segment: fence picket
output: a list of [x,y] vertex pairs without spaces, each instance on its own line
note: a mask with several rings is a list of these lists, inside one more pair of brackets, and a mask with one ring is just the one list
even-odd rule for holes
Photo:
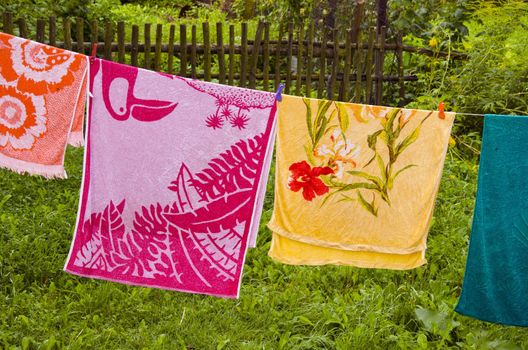
[[244,22],[241,25],[241,43],[240,66],[240,73],[239,86],[241,87],[245,87],[246,85],[247,60],[247,24],[248,23]]
[[218,54],[219,77],[219,83],[224,85],[225,81],[226,74],[225,63],[225,55],[223,43],[223,24],[222,22],[218,22],[217,24],[216,22],[216,29]]
[[131,42],[131,64],[136,67],[138,66],[138,52],[139,28],[137,25],[133,25],[132,27]]
[[193,24],[191,28],[191,39],[192,43],[191,50],[191,77],[196,79],[197,53],[196,47],[197,43],[197,39],[196,34],[197,36],[196,29],[196,25]]
[[268,92],[269,88],[269,53],[270,55],[269,48],[270,25],[267,21],[264,25],[264,31],[263,54],[263,90]]
[[187,77],[187,28],[185,24],[180,24],[180,76],[185,77]]
[[256,75],[258,62],[258,58],[260,54],[260,49],[264,27],[264,22],[259,21],[254,41],[252,47],[252,53],[250,62],[249,85],[250,89],[255,89],[256,85]]
[[49,44],[53,46],[56,46],[56,17],[52,16],[50,16],[49,19]]
[[314,33],[314,24],[313,22],[310,24],[308,38],[307,55],[306,78],[306,94],[309,98],[311,95],[312,75],[313,69],[313,65]]
[[167,70],[169,74],[173,74],[174,72],[173,64],[174,58],[174,51],[175,31],[175,26],[176,25],[172,24],[170,25],[169,34],[168,50],[167,55]]
[[156,29],[155,47],[154,62],[154,68],[156,71],[160,71],[161,53],[162,39],[163,31],[163,27],[161,24],[157,24]]
[[17,22],[19,29],[19,33],[20,37],[25,38],[29,37],[28,36],[27,30],[27,26],[26,22],[24,18],[19,18],[17,21]]
[[233,24],[232,23],[229,27],[229,69],[228,82],[229,86],[234,84],[234,79],[235,51],[235,29]]
[[113,26],[112,22],[109,21],[105,23],[104,36],[104,59],[112,61],[112,52],[113,32]]
[[76,18],[76,51],[79,53],[84,54],[84,22],[82,18]]
[[118,62],[123,64],[124,62],[125,64],[125,24],[122,20],[117,23],[117,30],[118,50]]
[[64,48],[71,51],[72,47],[71,34],[71,23],[69,19],[70,18],[63,18],[63,24],[62,22],[63,32],[64,44]]
[[289,95],[292,79],[292,69],[293,47],[293,23],[289,22],[291,23],[288,23],[288,32],[287,55],[286,76],[285,93]]
[[9,12],[5,12],[3,15],[3,32],[4,32],[8,34],[13,34],[13,14]]
[[44,19],[39,19],[41,18],[37,19],[36,36],[36,41],[42,43],[44,43],[45,39],[45,27],[46,23]]
[[150,37],[151,31],[151,24],[149,23],[145,23],[144,26],[144,68],[149,69],[150,69],[150,63],[151,63],[150,59],[151,47],[151,35]]
[[296,82],[296,95],[301,95],[301,91],[303,72],[304,49],[303,45],[304,37],[304,24],[301,24],[299,30],[298,39],[297,62],[297,66],[296,71],[297,75]]

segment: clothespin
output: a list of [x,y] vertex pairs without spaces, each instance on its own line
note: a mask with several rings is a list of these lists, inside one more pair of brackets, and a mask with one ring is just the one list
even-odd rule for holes
[[439,112],[438,117],[441,119],[445,119],[445,115],[444,111],[445,105],[443,101],[442,100],[439,104],[438,109]]
[[92,59],[96,57],[97,49],[97,44],[95,41],[92,45],[92,50],[90,58]]
[[275,96],[276,101],[281,102],[282,100],[282,92],[285,86],[283,85],[285,84],[280,83],[278,87],[278,89]]

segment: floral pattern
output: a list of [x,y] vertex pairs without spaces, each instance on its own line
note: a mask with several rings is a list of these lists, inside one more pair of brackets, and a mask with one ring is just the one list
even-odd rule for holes
[[[335,196],[341,201],[357,201],[362,207],[373,215],[377,215],[380,200],[389,206],[391,205],[390,194],[396,180],[401,174],[416,165],[410,164],[398,167],[398,158],[408,147],[418,139],[422,124],[430,117],[431,113],[422,120],[416,128],[403,137],[402,132],[418,111],[388,108],[379,106],[352,104],[319,100],[316,111],[312,111],[312,102],[308,99],[303,99],[306,109],[306,123],[309,141],[305,146],[307,161],[293,163],[290,167],[292,175],[288,181],[289,190],[297,192],[303,189],[304,200],[311,201],[317,196],[324,196],[321,206]],[[366,137],[367,150],[362,150],[358,143],[347,138],[351,117],[359,124],[372,123],[379,123],[379,128]],[[360,165],[358,160],[361,153],[369,155],[369,160]],[[377,164],[377,172],[365,170],[372,163]],[[356,195],[350,195],[351,191]]]
[[14,149],[32,149],[36,138],[42,135],[46,130],[46,117],[45,119],[46,109],[44,103],[44,99],[40,96],[36,96],[18,91],[15,87],[0,85],[0,146],[5,146],[9,143]]
[[321,196],[328,193],[329,189],[318,176],[333,174],[335,172],[329,167],[317,167],[311,168],[309,164],[305,161],[292,164],[289,168],[290,172],[292,173],[288,183],[289,188],[296,193],[302,189],[303,198],[310,202],[317,196],[315,195]]
[[82,61],[82,57],[71,52],[27,40],[22,40],[15,38],[8,40],[3,39],[0,43],[0,56],[3,58],[0,61],[0,73],[7,82],[17,81],[17,86],[19,90],[31,93],[35,95],[43,95],[49,93],[54,93],[74,82],[74,77],[73,73],[79,69]]

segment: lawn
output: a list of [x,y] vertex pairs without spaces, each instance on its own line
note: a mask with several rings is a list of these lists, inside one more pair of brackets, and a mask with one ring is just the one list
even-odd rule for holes
[[442,348],[505,349],[528,348],[528,330],[489,324],[454,314],[453,309],[460,293],[468,243],[478,168],[475,160],[464,159],[453,149],[449,151],[428,245],[428,265],[411,271],[389,271],[330,266],[318,267],[294,267],[276,263],[266,256],[272,234],[264,227],[271,215],[273,199],[270,181],[257,248],[250,250],[244,270],[240,300],[231,300],[130,286],[76,277],[62,271],[73,233],[82,171],[82,149],[69,148],[66,163],[69,179],[47,181],[39,177],[23,176],[0,169],[0,347],[7,349],[53,349],[65,347],[76,349],[303,349],[327,348],[348,349],[381,348]]

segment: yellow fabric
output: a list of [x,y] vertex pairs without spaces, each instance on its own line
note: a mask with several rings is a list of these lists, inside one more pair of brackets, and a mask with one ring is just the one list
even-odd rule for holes
[[431,111],[400,109],[317,100],[284,95],[279,107],[275,199],[273,216],[268,226],[273,232],[273,240],[269,255],[275,260],[289,264],[304,264],[309,265],[334,264],[396,269],[409,269],[425,264],[426,239],[455,113],[440,114]]

